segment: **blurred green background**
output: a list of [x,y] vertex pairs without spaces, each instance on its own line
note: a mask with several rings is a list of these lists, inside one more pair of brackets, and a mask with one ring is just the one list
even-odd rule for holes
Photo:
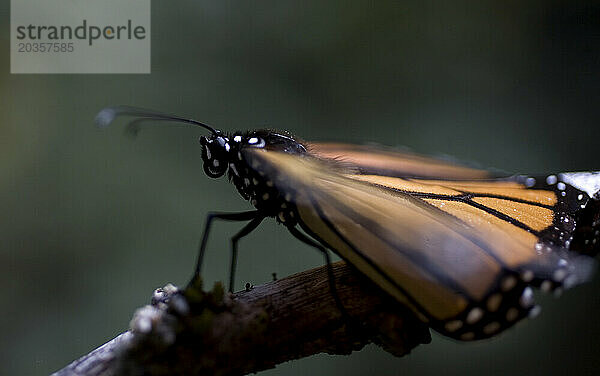
[[[97,110],[112,103],[134,105],[187,115],[229,131],[267,126],[289,130],[307,140],[330,140],[405,145],[426,154],[443,153],[512,172],[540,172],[599,169],[600,7],[598,2],[511,1],[437,2],[308,1],[302,2],[152,1],[152,75],[9,75],[9,0],[2,0],[0,8],[0,126],[0,283],[3,289],[0,323],[0,375],[42,375],[52,372],[125,330],[135,308],[148,303],[153,289],[169,282],[184,284],[191,274],[204,217],[208,210],[237,211],[250,208],[224,179],[211,181],[202,174],[198,129],[152,127],[133,140],[123,136],[122,125],[99,131],[91,122]],[[342,374],[347,375],[475,374],[498,375],[597,374],[600,367],[599,277],[591,283],[569,292],[559,299],[541,296],[542,315],[495,339],[473,344],[460,344],[435,334],[432,342],[399,359],[372,345],[349,356],[320,355],[284,364],[260,375]],[[271,271],[283,276],[321,264],[321,256],[293,239],[284,229],[269,221],[241,243],[238,287],[247,281],[258,284],[270,279]],[[204,276],[210,282],[227,279],[228,238],[240,225],[218,224],[213,231]]]

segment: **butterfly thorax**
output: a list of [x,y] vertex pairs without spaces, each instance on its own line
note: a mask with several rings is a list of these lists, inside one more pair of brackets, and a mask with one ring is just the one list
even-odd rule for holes
[[268,130],[258,130],[244,133],[235,133],[230,135],[220,134],[200,138],[205,173],[210,177],[217,178],[227,174],[230,180],[244,199],[249,201],[263,216],[275,217],[278,221],[287,225],[295,225],[296,221],[295,207],[289,194],[280,191],[273,182],[273,178],[248,161],[245,154],[250,149],[264,149],[268,151],[283,152],[293,154],[302,154],[307,152],[304,145],[286,133]]

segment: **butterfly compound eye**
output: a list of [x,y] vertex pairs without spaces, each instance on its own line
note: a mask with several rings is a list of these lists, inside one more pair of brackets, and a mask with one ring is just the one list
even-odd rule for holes
[[220,136],[215,139],[203,136],[199,138],[202,146],[202,155],[204,172],[211,178],[217,178],[223,176],[227,170],[227,153],[224,147],[226,143]]

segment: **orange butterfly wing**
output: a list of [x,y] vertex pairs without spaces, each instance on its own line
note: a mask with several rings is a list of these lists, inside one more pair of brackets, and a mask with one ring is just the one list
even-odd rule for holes
[[[569,253],[559,247],[546,244],[538,250],[538,237],[526,231],[515,237],[514,225],[467,205],[466,215],[459,214],[463,209],[446,210],[425,198],[388,185],[359,174],[343,160],[339,162],[307,155],[296,155],[257,149],[244,151],[245,157],[257,171],[270,179],[280,194],[288,196],[295,205],[298,222],[307,233],[337,253],[398,300],[405,303],[437,330],[451,337],[466,340],[486,338],[510,326],[530,312],[534,303],[528,283],[547,281],[551,288],[571,285],[583,281],[589,274],[589,260]],[[453,188],[438,187],[448,195]],[[411,184],[426,185],[425,180]],[[450,200],[449,205],[462,203]]]

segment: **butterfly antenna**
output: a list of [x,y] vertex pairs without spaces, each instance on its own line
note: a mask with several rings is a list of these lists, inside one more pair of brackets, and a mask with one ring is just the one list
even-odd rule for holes
[[220,131],[208,125],[195,120],[174,115],[146,109],[127,106],[114,106],[102,109],[96,116],[94,121],[99,127],[104,128],[108,127],[118,116],[125,116],[137,118],[130,122],[128,128],[128,132],[135,134],[139,131],[139,127],[143,122],[152,121],[169,121],[190,124],[201,127],[208,130],[215,135],[222,133]]

